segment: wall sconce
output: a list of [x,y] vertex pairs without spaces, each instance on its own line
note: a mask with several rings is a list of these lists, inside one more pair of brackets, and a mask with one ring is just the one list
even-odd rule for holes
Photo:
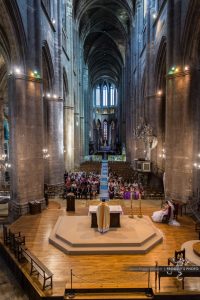
[[42,150],[43,154],[43,158],[46,159],[50,157],[50,153],[49,155],[48,150],[49,149],[45,148]]
[[158,90],[157,93],[158,96],[162,96],[163,93],[162,90]]
[[14,74],[17,75],[21,75],[23,73],[21,68],[16,66],[17,67],[12,66],[14,67],[10,70],[10,75]]
[[56,94],[52,94],[48,92],[48,93],[45,94],[47,95],[43,94],[43,97],[45,97],[45,96],[50,99],[50,98],[53,99],[59,99],[60,97]]
[[32,71],[31,71],[30,75],[32,76],[30,77],[33,77],[37,79],[40,79],[41,77],[38,71],[36,70]]
[[19,69],[18,67],[14,69],[14,72],[17,74],[21,74],[22,73],[20,67]]
[[163,152],[159,154],[159,157],[165,159],[166,159],[166,151],[163,147],[162,151]]
[[0,156],[0,160],[4,160],[3,161],[6,159],[7,155],[5,154],[3,154]]
[[[195,169],[200,169],[200,163],[198,162],[194,162],[193,165]],[[200,152],[197,156],[200,158]]]
[[157,14],[155,12],[152,14],[152,18],[155,20],[157,18]]
[[11,164],[9,163],[5,163],[5,167],[6,169],[11,168]]
[[184,68],[184,71],[188,71],[189,70],[189,66],[187,64]]

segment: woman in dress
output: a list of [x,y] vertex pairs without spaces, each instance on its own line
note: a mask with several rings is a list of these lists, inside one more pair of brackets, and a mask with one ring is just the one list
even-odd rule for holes
[[152,220],[155,222],[162,222],[164,215],[168,215],[169,211],[169,208],[170,206],[167,200],[164,204],[163,208],[161,210],[157,211],[154,212],[152,216]]
[[155,211],[152,216],[152,220],[155,222],[162,222],[164,216],[168,216],[169,219],[168,222],[169,225],[178,226],[180,226],[180,223],[175,220],[174,219],[174,206],[170,201],[166,201],[164,204],[163,209],[158,211]]

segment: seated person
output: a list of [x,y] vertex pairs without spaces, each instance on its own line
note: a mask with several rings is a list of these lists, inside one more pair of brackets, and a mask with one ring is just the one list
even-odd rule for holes
[[98,230],[99,232],[103,233],[109,230],[110,224],[110,209],[107,203],[105,203],[105,199],[102,199],[102,201],[97,207],[96,216],[97,214],[97,220]]
[[168,215],[169,211],[169,207],[170,207],[168,202],[167,200],[164,204],[163,208],[161,210],[153,212],[152,219],[155,222],[162,222],[164,215]]
[[130,188],[126,188],[124,192],[123,198],[127,200],[128,200],[132,197],[131,196]]
[[164,216],[168,216],[168,223],[169,225],[180,226],[180,224],[175,220],[174,219],[174,206],[170,201],[166,201],[162,209],[163,210],[155,211],[152,216],[152,220],[155,222],[162,222]]

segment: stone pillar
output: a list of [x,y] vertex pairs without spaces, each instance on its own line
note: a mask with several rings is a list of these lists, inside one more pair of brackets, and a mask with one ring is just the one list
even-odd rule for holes
[[47,109],[48,113],[47,114],[48,118],[47,120],[48,126],[47,149],[49,156],[44,162],[48,170],[48,182],[45,183],[57,185],[58,184],[62,184],[63,182],[64,167],[63,162],[63,100],[59,98],[55,99],[50,98],[47,102]]
[[0,188],[4,185],[5,181],[5,177],[4,160],[4,156],[1,155],[4,155],[4,99],[2,98],[0,98]]
[[188,108],[190,104],[189,94],[190,80],[190,75],[184,72],[180,72],[177,74],[167,76],[167,100],[166,123],[166,161],[165,165],[166,177],[166,196],[172,198],[184,200],[187,200],[191,193],[191,185],[192,157],[193,147],[192,124],[192,116]]
[[45,205],[44,198],[44,170],[42,149],[43,147],[43,111],[41,97],[41,80],[28,77],[24,75],[10,75],[8,79],[8,92],[10,120],[10,141],[11,183],[11,191],[12,211],[14,215],[18,215],[26,213],[29,211],[28,205],[29,201],[36,200],[42,202],[43,206]]
[[80,163],[80,114],[77,112],[75,112],[74,115],[74,165],[75,167],[79,167]]
[[182,63],[182,58],[180,50],[180,31],[181,21],[180,0],[172,1],[174,0],[168,0],[168,26],[167,59],[167,67],[168,71],[167,80],[167,92],[166,115],[166,156],[165,169],[166,173],[165,177],[166,197],[178,199],[185,201],[191,196],[192,184],[192,164],[193,142],[193,137],[192,130],[193,130],[192,111],[188,108],[191,106],[190,93],[190,87],[191,81],[190,72],[184,70],[184,66]]
[[72,106],[64,105],[64,122],[65,126],[64,131],[64,140],[65,156],[65,160],[64,158],[65,164],[65,170],[70,171],[72,171],[74,168],[74,107]]
[[192,164],[193,170],[193,193],[192,193],[195,198],[200,199],[200,146],[200,125],[199,121],[200,109],[199,94],[200,96],[200,87],[199,83],[200,79],[200,69],[198,65],[196,66],[198,67],[192,69],[190,73],[191,78],[190,95],[191,102],[190,111],[192,110],[193,133],[194,140],[193,141],[193,166]]
[[80,104],[81,120],[81,134],[83,134],[83,136],[81,136],[81,142],[83,146],[82,160],[84,157],[84,156],[89,154],[89,137],[88,139],[89,128],[88,123],[87,116],[89,116],[89,107],[88,100],[89,102],[88,95],[89,95],[88,90],[88,67],[85,65],[83,65],[83,86],[82,90],[83,94],[82,103]]

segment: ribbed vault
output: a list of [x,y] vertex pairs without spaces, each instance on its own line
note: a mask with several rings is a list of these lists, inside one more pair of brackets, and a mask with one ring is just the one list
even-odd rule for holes
[[111,80],[118,85],[120,80],[125,59],[125,55],[129,32],[129,26],[134,8],[133,1],[119,0],[88,0],[84,1],[78,0],[74,2],[74,16],[77,22],[79,30],[79,34],[83,44],[84,58],[85,62],[88,66],[91,85],[104,78]]

